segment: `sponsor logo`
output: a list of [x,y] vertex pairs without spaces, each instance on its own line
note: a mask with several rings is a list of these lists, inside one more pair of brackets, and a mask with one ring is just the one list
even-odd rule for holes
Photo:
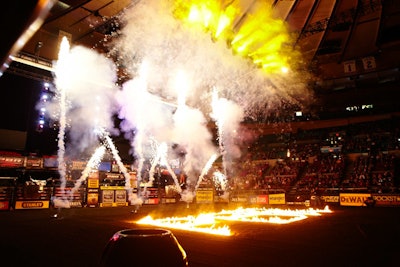
[[260,196],[257,196],[256,199],[256,203],[264,203],[264,204],[268,203],[267,198],[268,200],[268,196],[264,195]]
[[281,201],[285,199],[285,197],[284,196],[276,197],[270,195],[269,199],[273,201]]
[[398,196],[394,196],[382,195],[375,195],[377,196],[373,196],[373,199],[377,201],[388,202],[395,202],[399,200]]
[[71,207],[82,207],[82,205],[81,201],[71,201],[69,202],[70,206]]
[[232,197],[231,200],[231,202],[247,202],[247,197]]
[[8,201],[0,201],[0,210],[5,210],[9,209],[9,205]]
[[344,193],[340,194],[340,204],[346,206],[364,206],[365,201],[372,195],[368,194],[355,194],[347,193]]
[[400,205],[400,196],[396,195],[372,195],[373,199],[375,200],[377,205]]
[[368,197],[356,196],[346,197],[342,196],[341,198],[341,202],[352,203],[364,203],[364,202],[367,198]]
[[211,203],[213,200],[213,191],[197,191],[196,196],[196,201],[200,203]]
[[22,205],[23,208],[42,208],[44,204],[42,203],[44,202],[23,202]]
[[284,204],[286,203],[285,194],[271,194],[267,197],[269,197],[269,204]]
[[335,203],[339,202],[339,196],[322,196],[320,197],[323,201],[327,202],[331,202]]
[[22,166],[25,158],[17,157],[0,157],[0,166],[3,167],[13,167]]
[[144,203],[147,204],[158,204],[158,198],[152,198],[145,200]]
[[16,201],[15,205],[15,209],[40,209],[49,208],[50,201]]

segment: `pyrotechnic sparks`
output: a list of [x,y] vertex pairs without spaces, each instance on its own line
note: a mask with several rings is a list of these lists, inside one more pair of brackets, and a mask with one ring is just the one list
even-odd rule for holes
[[217,154],[213,154],[207,162],[200,175],[198,181],[196,185],[195,190],[199,187],[204,177],[208,172],[212,166],[212,165],[217,158],[218,156]]
[[304,220],[312,216],[320,216],[325,213],[330,213],[332,212],[327,205],[324,209],[299,209],[293,210],[289,209],[269,208],[239,208],[235,210],[223,210],[219,212],[202,213],[196,216],[176,217],[171,217],[155,219],[150,216],[147,216],[140,220],[136,221],[137,224],[153,225],[156,226],[204,233],[218,235],[230,236],[234,234],[226,223],[229,222],[247,222],[262,223],[283,224],[287,224],[298,221]]
[[222,173],[218,171],[216,171],[213,173],[212,180],[213,180],[216,187],[220,187],[223,191],[225,191],[227,186],[227,176]]
[[63,196],[64,197],[58,198],[54,198],[53,201],[55,207],[59,207],[68,208],[70,207],[70,202],[68,201],[72,200],[74,193],[79,189],[81,185],[88,177],[90,172],[94,169],[96,169],[100,162],[106,150],[107,149],[103,146],[99,146],[92,155],[85,168],[82,172],[81,177],[76,181],[74,186],[69,193],[69,199]]
[[59,123],[60,121],[60,126],[58,134],[58,169],[60,174],[61,186],[60,186],[62,195],[65,193],[66,179],[65,149],[65,145],[64,138],[65,140],[66,120],[66,115],[67,111],[66,104],[66,94],[67,84],[68,62],[70,47],[69,43],[66,37],[63,37],[60,46],[59,57],[56,68],[56,82],[59,93],[60,100],[59,104],[60,112]]

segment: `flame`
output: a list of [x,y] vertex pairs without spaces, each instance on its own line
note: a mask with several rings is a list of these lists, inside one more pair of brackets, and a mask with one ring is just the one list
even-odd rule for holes
[[154,219],[149,215],[138,221],[136,223],[156,226],[190,231],[199,232],[210,234],[228,236],[232,235],[231,231],[227,225],[220,226],[216,226],[217,223],[216,218],[214,213],[204,213],[197,216],[177,217],[171,217],[160,219]]
[[284,224],[288,224],[293,222],[300,221],[312,216],[320,216],[325,213],[330,213],[332,212],[327,205],[324,209],[314,209],[312,208],[291,210],[293,209],[265,208],[243,208],[241,207],[234,210],[223,210],[219,212],[201,213],[196,216],[191,215],[184,217],[171,217],[155,219],[149,215],[135,222],[138,224],[151,225],[161,227],[198,232],[216,235],[231,236],[234,234],[226,223],[227,222],[252,222],[263,223]]

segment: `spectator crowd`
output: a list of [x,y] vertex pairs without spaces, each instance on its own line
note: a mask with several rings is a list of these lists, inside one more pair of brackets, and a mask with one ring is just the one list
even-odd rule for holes
[[347,125],[339,127],[313,129],[305,131],[264,135],[246,149],[240,160],[243,164],[234,164],[235,168],[231,170],[231,187],[235,190],[243,190],[256,189],[273,190],[280,189],[286,192],[293,190],[309,192],[322,192],[329,189],[344,190],[352,190],[377,193],[398,192],[400,179],[399,175],[400,141],[399,118],[394,117],[389,119]]

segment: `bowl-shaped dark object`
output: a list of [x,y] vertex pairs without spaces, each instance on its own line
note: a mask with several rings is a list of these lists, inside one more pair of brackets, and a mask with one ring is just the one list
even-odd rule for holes
[[127,229],[116,232],[111,238],[107,244],[102,256],[100,265],[104,267],[119,266],[150,266],[155,267],[159,266],[166,267],[173,267],[188,266],[188,261],[186,253],[176,238],[171,231],[165,229],[153,228],[147,229]]

